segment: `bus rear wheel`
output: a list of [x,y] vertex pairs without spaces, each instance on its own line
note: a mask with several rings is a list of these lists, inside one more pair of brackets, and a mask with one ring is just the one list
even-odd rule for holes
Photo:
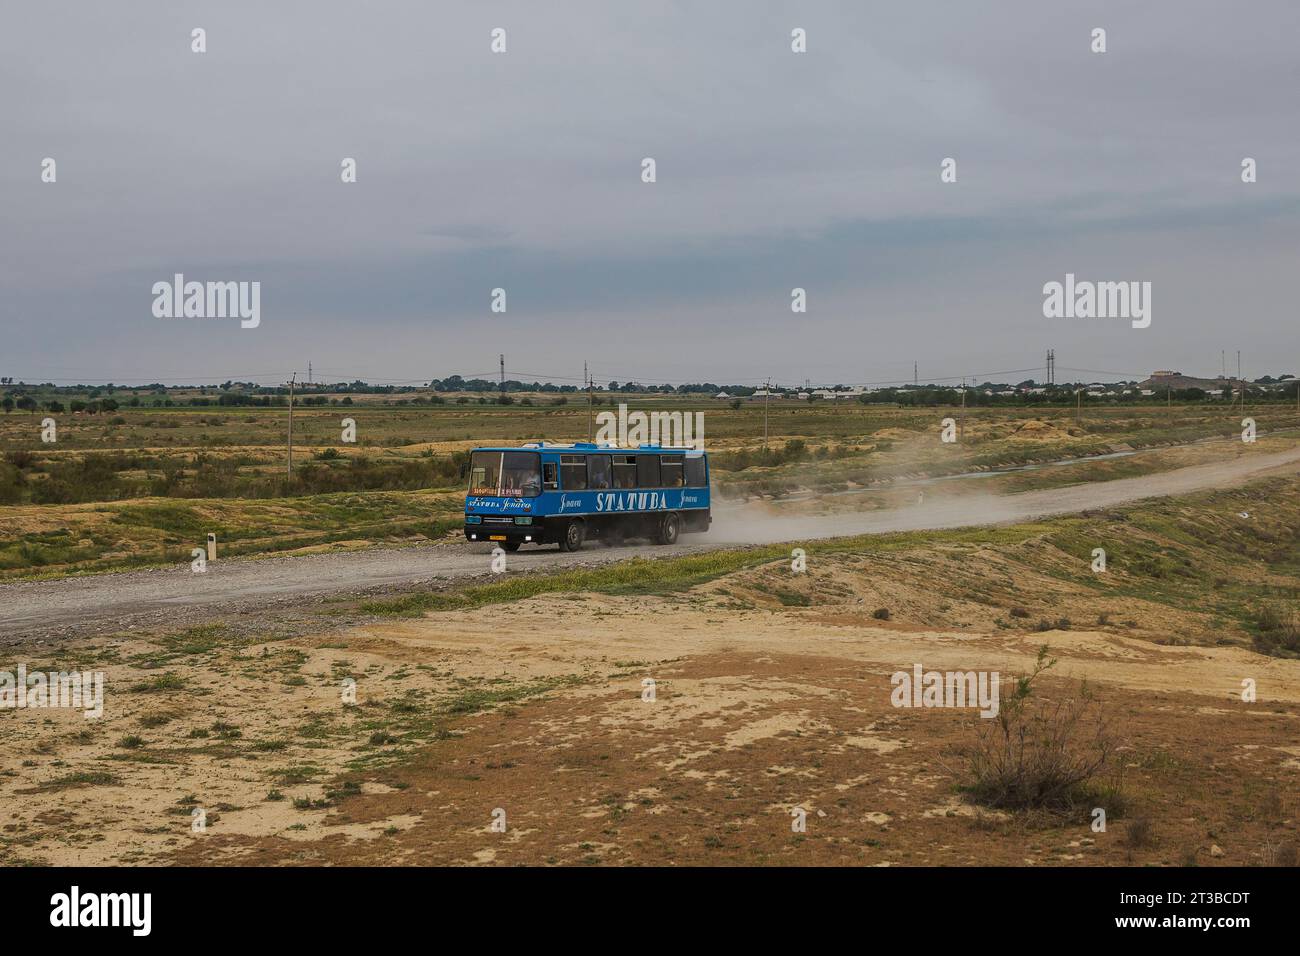
[[675,513],[670,513],[661,520],[656,538],[658,544],[671,545],[677,542],[680,532],[681,522],[679,516]]
[[559,544],[561,551],[576,552],[581,548],[585,535],[585,526],[582,521],[574,519],[570,521],[566,526]]

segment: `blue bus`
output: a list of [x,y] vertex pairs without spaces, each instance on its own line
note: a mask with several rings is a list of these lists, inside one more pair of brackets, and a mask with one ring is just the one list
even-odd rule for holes
[[465,505],[465,534],[469,541],[497,543],[507,551],[517,551],[522,544],[557,543],[562,551],[577,551],[588,537],[615,544],[629,538],[650,538],[661,544],[674,544],[681,533],[707,531],[711,523],[708,462],[706,453],[698,449],[644,444],[632,449],[592,443],[558,444],[539,442],[518,446],[474,448],[469,463],[469,487]]

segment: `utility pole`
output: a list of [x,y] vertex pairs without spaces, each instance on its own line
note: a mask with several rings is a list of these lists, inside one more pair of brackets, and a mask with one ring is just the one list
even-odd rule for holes
[[918,363],[914,359],[914,386],[919,385],[918,372]]
[[314,381],[312,369],[312,364],[309,360],[309,373],[308,377],[307,384],[311,385]]
[[505,392],[505,378],[504,353],[499,353],[500,375],[500,394],[502,398],[504,398]]
[[966,404],[966,387],[965,378],[963,375],[961,391],[961,412],[959,418],[959,441],[964,440],[964,424]]
[[292,478],[292,438],[294,388],[296,377],[296,371],[292,376],[289,385],[288,426],[287,451],[287,477]]
[[1237,350],[1237,375],[1241,398],[1241,411],[1244,415],[1245,409],[1245,404],[1246,392],[1241,369],[1241,357],[1240,350]]
[[584,378],[586,381],[588,396],[589,425],[588,434],[588,442],[593,441],[593,413],[592,402],[593,398],[592,393],[592,379],[587,367],[587,363],[584,361]]
[[768,446],[768,407],[770,399],[771,385],[770,377],[765,384],[764,421],[763,447],[765,451]]

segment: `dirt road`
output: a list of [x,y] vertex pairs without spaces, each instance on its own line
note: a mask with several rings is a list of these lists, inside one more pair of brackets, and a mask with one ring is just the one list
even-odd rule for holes
[[[238,615],[329,598],[464,578],[492,578],[486,546],[463,545],[418,547],[211,563],[204,574],[191,573],[189,566],[0,585],[0,642],[111,632],[171,623],[199,612]],[[1234,484],[1272,470],[1294,475],[1300,468],[1300,448],[1249,456],[1152,475],[1002,496],[966,496],[880,512],[819,517],[781,517],[746,508],[716,509],[713,531],[674,547],[588,549],[571,555],[550,548],[522,551],[509,557],[512,572],[607,564],[631,557],[691,553],[718,547],[851,535],[996,524],[1115,506],[1151,497],[1177,495]]]

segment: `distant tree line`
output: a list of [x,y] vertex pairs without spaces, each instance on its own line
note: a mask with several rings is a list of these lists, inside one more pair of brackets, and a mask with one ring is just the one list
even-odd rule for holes
[[[6,413],[47,411],[57,413],[67,409],[75,413],[97,414],[122,408],[223,407],[283,407],[289,403],[289,386],[230,381],[217,385],[192,386],[153,384],[143,386],[30,384],[0,377],[0,407]],[[520,393],[550,395],[549,404],[564,405],[573,396],[585,402],[582,386],[510,379],[505,382],[456,375],[430,381],[427,386],[372,385],[363,381],[296,384],[294,402],[306,406],[353,405],[352,395],[402,396],[397,404],[447,404],[446,393],[459,393],[456,404],[533,404],[533,399],[515,397]],[[800,396],[812,402],[824,401],[827,392],[868,405],[936,406],[961,405],[964,389],[954,386],[904,385],[859,392],[839,384],[830,388],[804,391],[773,386],[773,397],[789,399]],[[1015,384],[985,382],[964,388],[967,406],[1073,404],[1086,383],[1041,385],[1029,380]],[[599,404],[601,394],[689,395],[711,397],[723,393],[734,399],[754,398],[762,389],[749,385],[722,385],[706,382],[671,385],[613,381],[591,387]],[[1202,402],[1216,397],[1199,388],[1166,389],[1155,386],[1149,396],[1111,391],[1085,394],[1084,401],[1121,399],[1127,402]],[[1245,384],[1249,400],[1295,400],[1300,383],[1289,376],[1266,376]],[[1231,399],[1232,382],[1227,383],[1229,393],[1220,400]],[[1133,382],[1118,385],[1132,390]]]

